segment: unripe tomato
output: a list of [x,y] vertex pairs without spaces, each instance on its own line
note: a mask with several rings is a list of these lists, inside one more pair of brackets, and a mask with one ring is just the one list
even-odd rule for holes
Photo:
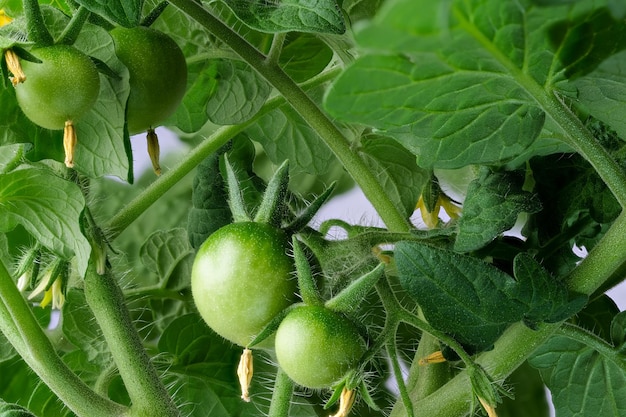
[[157,30],[141,26],[132,28],[117,27],[110,32],[114,42],[116,55],[128,69],[130,77],[130,91],[127,107],[128,128],[130,134],[136,134],[158,126],[175,112],[185,93],[187,78],[187,68],[185,58],[181,50],[174,40],[167,35]]
[[98,96],[100,88],[100,80],[98,71],[95,65],[89,57],[74,47],[65,45],[54,45],[52,46],[35,48],[30,52],[43,62],[38,63],[22,60],[21,64],[26,78],[25,82],[15,85],[16,97],[20,107],[29,119],[41,127],[56,130],[63,129],[67,121],[75,121],[92,108]]
[[200,247],[193,264],[191,281],[193,298],[200,314],[208,325],[217,333],[228,340],[241,346],[247,346],[275,315],[295,301],[297,286],[292,259],[287,255],[288,241],[286,234],[281,230],[264,223],[247,222],[231,223],[219,229],[208,237]]
[[293,381],[300,385],[310,388],[322,388],[331,386],[345,376],[348,371],[354,368],[365,351],[365,343],[354,324],[345,317],[322,306],[301,306],[290,311],[278,328],[275,338],[275,350],[278,364]]

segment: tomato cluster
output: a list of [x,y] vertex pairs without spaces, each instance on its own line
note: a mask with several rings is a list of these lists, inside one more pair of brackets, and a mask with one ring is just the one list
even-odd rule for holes
[[[73,146],[76,141],[73,125],[91,109],[98,99],[101,83],[97,66],[91,58],[73,46],[60,44],[45,46],[35,46],[29,51],[31,58],[21,60],[21,70],[24,76],[15,86],[17,102],[24,113],[32,122],[44,128],[54,130],[65,129],[64,142],[66,149],[66,164],[73,167]],[[114,28],[110,32],[118,59],[128,68],[130,89],[126,111],[126,117],[129,133],[133,134],[152,129],[166,120],[176,109],[184,97],[187,80],[187,69],[184,55],[174,40],[167,35],[154,29],[140,26],[132,28]]]

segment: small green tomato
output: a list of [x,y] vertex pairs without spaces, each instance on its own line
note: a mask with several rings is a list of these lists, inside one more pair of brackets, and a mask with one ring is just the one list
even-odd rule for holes
[[26,78],[24,82],[15,85],[16,98],[21,109],[30,120],[36,124],[47,129],[58,130],[64,129],[67,122],[74,122],[91,109],[98,96],[100,88],[100,81],[99,74],[95,65],[89,57],[74,47],[65,45],[53,45],[53,46],[34,48],[29,52],[43,62],[39,63],[22,60],[21,65]]
[[275,348],[278,364],[293,381],[302,386],[310,388],[323,388],[331,386],[345,376],[348,371],[354,368],[365,351],[365,343],[355,326],[345,317],[322,306],[301,306],[290,311],[278,328],[275,339]]
[[218,334],[230,341],[244,347],[248,345],[275,315],[294,302],[297,289],[297,283],[293,276],[294,266],[292,260],[288,255],[288,239],[283,231],[264,223],[241,222],[230,224],[219,229],[208,237],[200,247],[193,264],[191,281],[193,298],[200,314],[208,325]]

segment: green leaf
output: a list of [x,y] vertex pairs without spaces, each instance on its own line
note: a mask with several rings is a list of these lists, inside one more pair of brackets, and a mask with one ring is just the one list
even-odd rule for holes
[[217,60],[208,60],[203,62],[188,64],[188,86],[184,97],[175,114],[168,119],[166,123],[177,127],[187,133],[191,133],[199,131],[207,122],[207,103],[217,87],[217,69],[218,65]]
[[220,174],[219,164],[219,153],[214,153],[198,165],[193,183],[192,200],[193,207],[189,210],[189,216],[187,224],[187,231],[191,245],[197,249],[205,241],[208,236],[221,227],[226,225],[231,221],[232,217],[228,203],[226,190],[224,182]]
[[[328,147],[321,145],[321,139],[315,130],[290,106],[285,105],[261,117],[253,125],[246,129],[246,133],[252,140],[257,141],[261,144],[272,162],[277,165],[285,160],[289,160],[291,169],[303,171],[310,174],[317,175],[326,173],[337,159]],[[311,92],[312,97],[318,98],[323,91],[317,90]]]
[[[434,2],[423,0],[393,0],[386,3],[369,26],[357,34],[358,44],[370,54],[364,54],[337,79],[326,98],[326,107],[331,114],[344,120],[372,126],[395,138],[418,157],[418,164],[425,168],[457,168],[470,164],[486,164],[503,163],[526,152],[541,133],[546,119],[546,111],[553,111],[550,96],[555,93],[575,97],[575,88],[567,82],[566,75],[587,68],[557,55],[573,44],[581,29],[575,22],[594,22],[594,2],[582,1],[572,5],[548,7],[534,7],[526,0],[516,2],[483,0]],[[601,44],[592,42],[581,57],[604,56],[608,53]],[[607,28],[607,37],[618,35],[619,29]],[[558,38],[549,34],[562,28]]]
[[367,136],[362,139],[360,151],[369,167],[374,171],[381,184],[398,209],[408,218],[414,211],[422,190],[430,178],[429,173],[417,166],[415,159],[405,148],[396,141],[390,138],[379,136]]
[[292,31],[340,34],[345,31],[345,25],[341,11],[337,4],[336,0],[276,0],[271,2],[260,0],[241,1],[237,0],[225,0],[225,2],[242,21],[251,27],[258,30],[271,33]]
[[303,82],[322,72],[328,65],[333,57],[333,52],[331,48],[319,38],[310,34],[293,33],[288,36],[279,58],[279,62],[285,72],[296,82]]
[[489,349],[506,328],[512,323],[521,319],[527,308],[518,297],[519,288],[516,281],[505,273],[481,260],[446,250],[414,242],[399,242],[395,248],[395,257],[401,285],[420,306],[426,319],[433,327],[450,335],[460,342],[476,351]]
[[119,25],[127,27],[133,27],[139,25],[141,18],[141,9],[143,4],[143,0],[76,0],[77,3],[82,5],[92,12],[106,18],[111,21]]
[[512,172],[493,172],[486,168],[481,171],[480,176],[471,182],[467,191],[467,196],[463,204],[463,212],[458,224],[458,233],[454,247],[455,251],[465,252],[480,249],[501,234],[514,226],[519,214],[523,212],[534,213],[541,209],[541,204],[536,196],[529,192],[523,190],[524,178],[523,174]]
[[177,228],[166,231],[158,231],[149,236],[140,249],[140,255],[142,262],[150,272],[154,273],[159,286],[164,289],[179,290],[189,286],[190,284],[191,269],[195,252],[189,243],[189,241],[186,230],[181,228]]
[[581,294],[571,294],[565,285],[550,275],[536,260],[526,253],[521,253],[514,258],[514,273],[520,287],[520,296],[529,307],[528,311],[524,315],[524,321],[532,327],[539,322],[557,322],[567,319],[582,309],[588,301],[588,296]]
[[619,313],[619,309],[613,300],[608,295],[603,295],[591,301],[574,319],[575,324],[588,330],[593,332],[604,340],[611,340],[612,327],[613,318]]
[[536,350],[529,363],[539,370],[545,383],[552,393],[552,400],[558,416],[566,417],[599,415],[597,416],[618,417],[623,416],[626,411],[626,368],[622,355],[619,359],[602,351],[597,351],[592,347],[564,336],[554,336]]
[[0,146],[0,174],[7,172],[15,168],[21,163],[28,148],[25,144],[14,144],[10,145]]
[[257,113],[268,98],[271,91],[271,85],[247,64],[241,61],[227,60],[220,60],[216,61],[217,69],[217,85],[207,103],[207,113],[210,121],[222,125],[239,124],[247,121]]
[[611,126],[622,138],[626,138],[626,50],[612,56],[603,62],[592,72],[573,81],[573,85],[577,88],[579,93],[578,98],[579,102],[596,118]]
[[33,168],[24,168],[0,175],[0,231],[5,232],[12,230],[19,223],[43,245],[59,256],[68,260],[76,256],[77,273],[82,276],[86,270],[88,260],[91,249],[80,228],[79,219],[85,204],[83,196],[78,186],[56,176],[49,170]]

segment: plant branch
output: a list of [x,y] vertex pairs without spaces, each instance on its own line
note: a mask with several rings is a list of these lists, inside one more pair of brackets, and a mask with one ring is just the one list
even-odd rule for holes
[[407,220],[398,210],[389,198],[384,189],[375,176],[360,157],[351,150],[349,141],[337,127],[307,94],[274,62],[268,62],[265,56],[238,34],[212,14],[200,4],[192,0],[171,0],[170,4],[181,10],[228,45],[245,61],[270,83],[319,135],[340,161],[345,168],[360,187],[367,198],[374,207],[387,227],[392,231],[401,232],[409,230],[410,226]]
[[291,399],[293,394],[294,384],[284,371],[278,366],[272,398],[268,417],[289,417],[289,411],[291,403]]
[[121,290],[109,270],[103,275],[98,275],[91,261],[84,280],[84,287],[87,303],[92,310],[101,329],[126,388],[132,403],[131,411],[133,416],[144,417],[178,417],[179,413],[169,394],[163,385],[143,346],[142,342],[133,324],[125,304],[125,300]]
[[[626,259],[626,214],[622,213],[600,241],[583,261],[566,279],[571,290],[591,294],[613,275],[613,273],[623,265]],[[506,378],[532,354],[534,350],[559,329],[560,324],[542,324],[534,331],[521,323],[516,323],[509,327],[495,344],[494,349],[479,356],[476,362],[489,371],[494,380],[500,380]],[[436,392],[415,404],[418,416],[460,417],[467,415],[467,405],[472,399],[472,392],[467,372],[463,371],[448,382]],[[397,404],[389,417],[398,417],[403,416],[401,405]]]
[[72,372],[58,355],[50,341],[41,328],[24,298],[15,285],[4,265],[0,261],[0,329],[26,363],[69,409],[79,416],[90,417],[122,417],[129,416],[129,409],[97,394],[82,381],[76,374]]

